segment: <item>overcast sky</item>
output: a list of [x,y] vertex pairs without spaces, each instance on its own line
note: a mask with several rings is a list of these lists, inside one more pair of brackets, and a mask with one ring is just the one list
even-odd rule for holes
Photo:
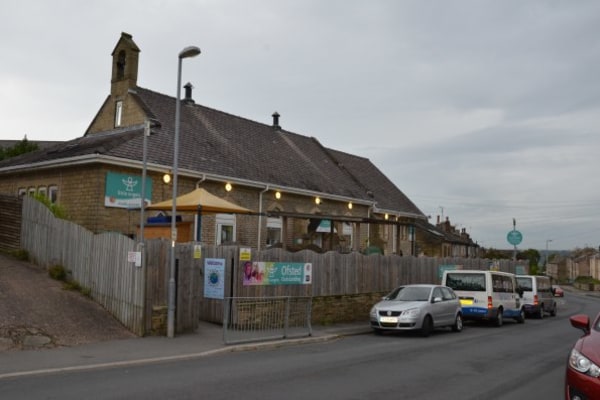
[[600,0],[548,1],[307,0],[86,1],[2,0],[0,4],[0,139],[65,140],[81,137],[110,91],[111,53],[122,32],[130,33],[141,50],[137,85],[175,97],[178,52],[188,44],[202,48],[201,56],[183,61],[183,81],[194,84],[194,99],[200,104],[270,125],[272,112],[278,111],[283,129],[316,138],[325,146],[369,158],[435,223],[438,215],[467,230],[481,246],[510,249],[506,234],[513,229],[513,217],[524,238],[518,249],[558,250],[600,245]]

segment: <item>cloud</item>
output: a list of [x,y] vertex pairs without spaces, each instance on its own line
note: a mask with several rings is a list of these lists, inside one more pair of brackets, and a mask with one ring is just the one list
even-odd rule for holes
[[600,85],[596,84],[600,53],[600,2],[585,0],[576,2],[463,0],[440,2],[378,0],[368,3],[352,0],[261,1],[207,0],[58,1],[54,2],[6,0],[0,14],[0,44],[4,52],[0,70],[2,138],[69,139],[82,135],[110,90],[111,53],[122,30],[131,34],[141,49],[138,85],[170,95],[176,94],[177,53],[185,46],[198,45],[203,54],[184,63],[183,81],[193,83],[195,102],[270,125],[272,112],[279,111],[283,129],[317,138],[323,145],[369,158],[427,214],[443,214],[469,230],[474,239],[489,246],[507,247],[505,235],[515,216],[525,237],[522,246],[541,247],[550,239],[561,249],[598,241],[600,187],[596,183],[600,163],[596,154],[600,144]]

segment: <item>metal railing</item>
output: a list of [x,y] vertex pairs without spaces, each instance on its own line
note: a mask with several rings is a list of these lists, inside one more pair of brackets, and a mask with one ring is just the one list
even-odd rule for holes
[[265,297],[261,298],[243,297],[230,297],[224,299],[223,332],[224,343],[228,344],[308,336],[312,336],[311,317],[312,297],[284,297]]

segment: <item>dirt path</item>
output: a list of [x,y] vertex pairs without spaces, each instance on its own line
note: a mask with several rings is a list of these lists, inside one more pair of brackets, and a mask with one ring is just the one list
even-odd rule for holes
[[0,351],[10,351],[33,348],[48,348],[62,346],[71,346],[95,342],[135,337],[135,335],[129,331],[100,305],[78,293],[63,289],[63,283],[50,278],[46,270],[31,264],[0,254]]

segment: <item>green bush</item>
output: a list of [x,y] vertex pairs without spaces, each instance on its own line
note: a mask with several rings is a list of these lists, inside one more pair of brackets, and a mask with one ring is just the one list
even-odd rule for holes
[[578,276],[575,280],[576,283],[587,284],[600,284],[600,280],[594,278],[590,276]]
[[91,297],[91,289],[81,286],[80,283],[75,280],[71,279],[69,272],[61,265],[56,265],[49,268],[49,276],[53,279],[64,282],[63,287],[66,290],[76,291],[87,297]]
[[37,200],[44,204],[53,214],[57,218],[63,219],[67,219],[67,215],[66,211],[63,206],[57,203],[52,203],[46,195],[42,194],[36,194],[32,196]]
[[48,271],[50,277],[53,279],[61,281],[66,281],[67,279],[67,272],[65,268],[61,265],[55,265],[51,267],[50,267]]
[[17,250],[13,250],[9,252],[10,255],[19,260],[24,261],[29,261],[29,255],[27,250],[23,249],[19,249]]

